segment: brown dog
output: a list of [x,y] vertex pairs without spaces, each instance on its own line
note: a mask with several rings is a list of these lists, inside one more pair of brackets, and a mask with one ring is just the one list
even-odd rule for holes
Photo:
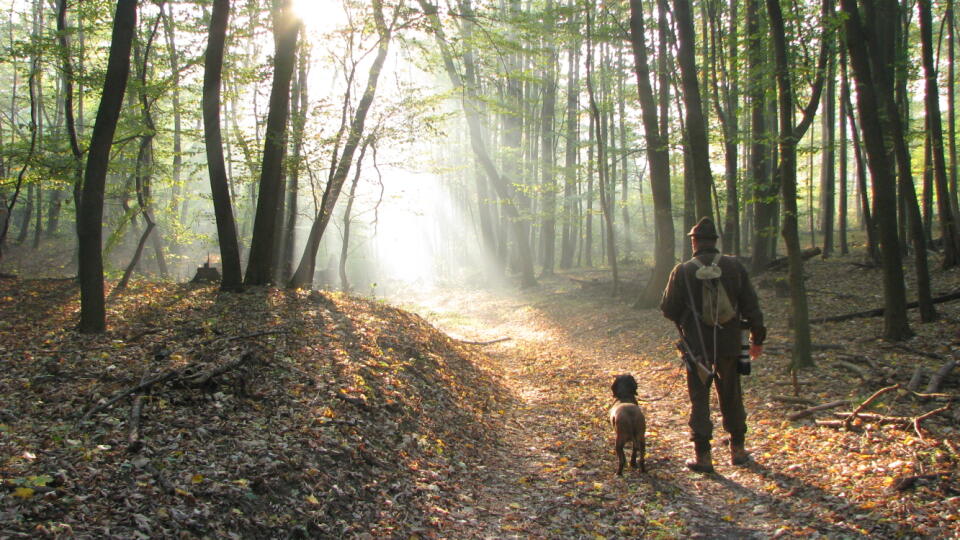
[[631,375],[619,375],[615,380],[611,387],[614,396],[619,402],[610,409],[610,420],[615,429],[616,437],[615,449],[619,462],[617,475],[621,475],[626,462],[624,448],[627,442],[632,441],[631,467],[636,468],[638,451],[640,458],[640,470],[646,473],[645,464],[645,417],[636,400],[637,382]]

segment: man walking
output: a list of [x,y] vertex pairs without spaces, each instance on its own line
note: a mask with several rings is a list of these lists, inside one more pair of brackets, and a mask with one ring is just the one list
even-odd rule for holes
[[700,362],[701,370],[688,363],[687,384],[691,407],[689,422],[696,458],[686,463],[689,469],[699,472],[713,472],[711,445],[713,426],[709,410],[710,387],[715,379],[724,428],[730,435],[731,465],[746,465],[751,458],[745,448],[746,418],[742,397],[740,355],[742,329],[750,330],[750,358],[756,358],[761,354],[766,332],[757,296],[746,269],[737,259],[721,255],[716,246],[718,237],[715,225],[709,218],[702,218],[688,233],[692,243],[693,259],[675,266],[663,295],[660,308],[665,317],[676,323],[682,334],[683,348]]

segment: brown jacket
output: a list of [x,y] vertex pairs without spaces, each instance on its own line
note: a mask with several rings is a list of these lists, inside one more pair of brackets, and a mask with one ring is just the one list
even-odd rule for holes
[[[756,292],[750,281],[746,268],[735,258],[723,255],[717,263],[723,273],[720,279],[738,315],[735,319],[720,327],[714,328],[697,321],[697,314],[702,313],[702,283],[694,276],[698,266],[691,260],[679,264],[673,269],[659,307],[666,318],[679,324],[683,329],[688,345],[698,351],[702,350],[708,360],[713,360],[715,349],[718,357],[738,356],[740,348],[741,319],[750,330],[753,343],[762,345],[766,332]],[[710,264],[717,251],[713,249],[701,249],[694,256],[705,264]],[[690,309],[691,295],[694,309]]]

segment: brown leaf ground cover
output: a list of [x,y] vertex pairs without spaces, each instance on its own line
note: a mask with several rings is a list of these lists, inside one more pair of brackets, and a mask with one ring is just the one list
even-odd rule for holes
[[[864,412],[910,418],[949,404],[950,408],[912,428],[857,420],[849,431],[816,425],[815,421],[835,418],[830,410],[793,423],[785,417],[799,407],[773,399],[792,392],[787,371],[790,338],[787,302],[765,288],[761,294],[772,323],[768,352],[746,380],[753,465],[730,467],[718,430],[716,475],[689,473],[685,387],[673,351],[673,328],[656,312],[634,310],[599,287],[583,288],[561,275],[532,292],[436,290],[406,297],[404,309],[340,294],[255,290],[239,295],[222,295],[207,286],[139,283],[110,303],[111,332],[95,339],[74,333],[78,293],[71,281],[0,279],[0,537],[305,537],[495,538],[778,537],[948,537],[960,535],[956,404],[941,400],[922,401],[900,390],[886,394]],[[939,305],[942,321],[924,326],[911,319],[918,336],[899,347],[878,340],[879,318],[815,326],[817,369],[800,373],[801,396],[817,404],[846,398],[853,407],[881,387],[908,380],[918,364],[933,372],[960,349],[960,302]],[[605,415],[613,376],[627,371],[638,377],[648,422],[648,472],[614,477],[613,437]],[[879,274],[837,259],[808,263],[813,317],[880,306]],[[130,446],[132,395],[81,421],[84,414],[122,391],[166,372],[170,378],[143,391],[139,444]],[[935,273],[936,292],[960,289],[960,275],[955,271]],[[481,341],[507,336],[511,340],[487,346],[467,345],[457,339]],[[204,380],[214,370],[246,356],[252,360]],[[895,489],[899,478],[926,474],[904,490]],[[942,392],[960,394],[955,370]],[[837,362],[861,366],[857,374]]]

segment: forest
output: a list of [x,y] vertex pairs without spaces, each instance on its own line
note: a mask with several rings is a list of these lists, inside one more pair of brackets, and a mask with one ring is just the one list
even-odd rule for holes
[[[0,0],[0,140],[0,416],[0,537],[604,538],[749,537],[947,537],[960,534],[960,407],[960,209],[958,191],[956,28],[953,0],[83,0]],[[717,223],[720,249],[748,269],[767,319],[768,345],[744,383],[752,464],[701,478],[681,467],[690,447],[675,330],[657,309],[673,268],[693,255],[687,232],[704,216]],[[608,385],[620,372],[637,375],[648,432],[648,471],[615,478]]]

